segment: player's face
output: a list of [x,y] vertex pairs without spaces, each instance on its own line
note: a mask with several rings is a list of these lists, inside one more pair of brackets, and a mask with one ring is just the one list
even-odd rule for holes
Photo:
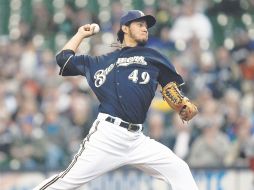
[[143,20],[139,20],[141,21],[134,21],[130,24],[129,29],[130,29],[129,32],[129,36],[139,45],[145,45],[148,39],[148,31],[146,22]]

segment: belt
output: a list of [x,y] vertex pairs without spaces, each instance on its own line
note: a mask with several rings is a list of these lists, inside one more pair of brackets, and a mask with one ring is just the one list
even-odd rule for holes
[[[129,131],[132,132],[142,131],[143,130],[142,126],[135,124],[130,123],[121,121],[119,124],[119,126],[125,128]],[[112,117],[108,116],[105,120],[111,123],[115,124],[115,121],[116,119]]]

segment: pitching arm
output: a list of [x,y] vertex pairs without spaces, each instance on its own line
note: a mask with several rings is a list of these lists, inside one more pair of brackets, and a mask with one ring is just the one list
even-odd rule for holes
[[66,43],[62,50],[71,50],[76,53],[77,49],[84,38],[87,38],[95,34],[94,31],[95,26],[93,25],[87,24],[82,26],[78,29],[78,30],[76,34]]
[[88,56],[82,56],[84,55],[79,56],[75,56],[75,54],[80,44],[84,38],[88,38],[96,33],[94,24],[87,24],[80,27],[77,32],[65,45],[61,51],[61,52],[56,55],[56,60],[61,69],[59,74],[63,76],[72,76],[81,75],[85,76],[85,67],[86,67],[85,63],[88,64],[90,60]]

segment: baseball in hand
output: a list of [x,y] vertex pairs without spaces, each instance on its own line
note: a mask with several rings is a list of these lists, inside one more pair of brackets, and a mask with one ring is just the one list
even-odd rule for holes
[[90,28],[94,27],[93,34],[95,34],[99,32],[100,30],[100,28],[98,24],[94,23],[93,22],[90,26]]

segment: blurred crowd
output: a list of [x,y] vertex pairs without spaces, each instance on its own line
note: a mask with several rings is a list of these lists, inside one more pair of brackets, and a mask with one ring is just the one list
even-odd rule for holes
[[[99,14],[87,8],[83,1],[52,1],[54,5],[53,11],[47,7],[43,1],[36,0],[31,2],[31,22],[20,19],[15,32],[0,37],[0,169],[53,169],[65,167],[79,148],[79,143],[88,133],[90,127],[97,115],[97,107],[99,103],[83,77],[62,77],[58,75],[59,69],[55,60],[55,55],[63,45],[77,30],[79,26],[88,23],[99,23],[101,27],[101,32],[85,41],[80,46],[79,53],[87,53],[93,55],[99,55],[115,50],[111,46],[116,40],[116,34],[119,28],[119,18],[126,9],[140,8],[131,1],[100,1]],[[145,124],[145,133],[170,148],[180,157],[187,161],[191,167],[223,167],[248,166],[249,160],[254,159],[254,35],[245,27],[232,28],[232,38],[220,43],[215,43],[216,28],[207,13],[212,11],[215,6],[211,1],[194,0],[184,1],[170,1],[166,0],[156,1],[143,0],[134,2],[142,2],[142,9],[145,13],[154,15],[157,19],[157,26],[151,29],[148,46],[158,50],[169,58],[184,79],[186,84],[183,89],[184,94],[194,101],[199,109],[199,115],[188,123],[183,123],[177,114],[171,110],[163,100],[159,88],[151,106]],[[249,4],[248,8],[254,10],[254,1],[248,0]],[[106,3],[112,3],[109,8]]]

